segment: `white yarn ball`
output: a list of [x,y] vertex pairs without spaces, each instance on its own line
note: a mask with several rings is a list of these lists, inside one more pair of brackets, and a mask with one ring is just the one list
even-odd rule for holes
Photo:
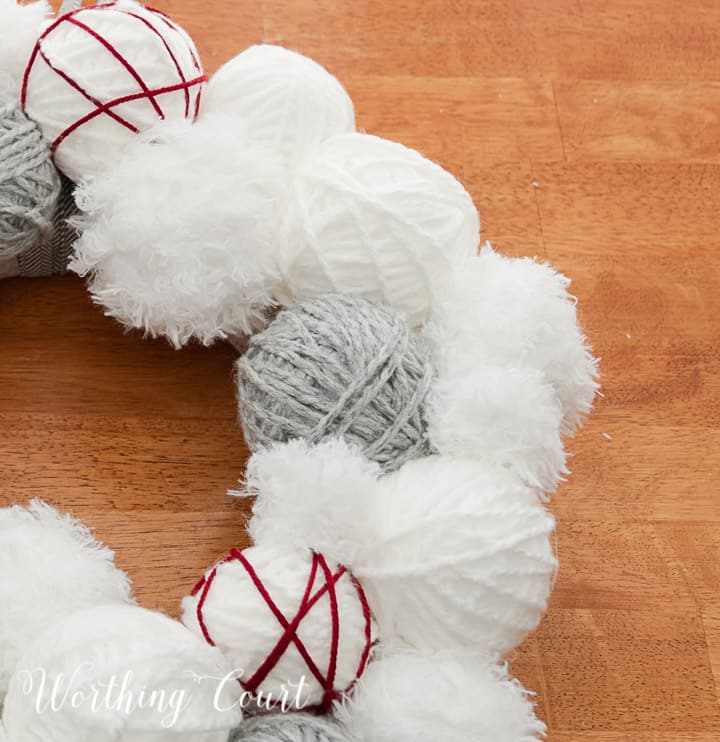
[[368,135],[353,133],[333,137],[321,146],[316,156],[298,168],[293,185],[294,193],[286,219],[278,258],[286,282],[280,299],[288,303],[321,293],[334,292],[360,295],[383,302],[404,312],[415,326],[422,324],[430,313],[437,282],[448,273],[451,265],[476,252],[479,238],[479,218],[470,196],[452,175],[418,153],[399,144]]
[[103,172],[121,157],[123,150],[139,131],[144,131],[162,119],[170,121],[194,119],[198,111],[204,76],[194,44],[186,32],[163,14],[145,7],[131,0],[119,0],[113,3],[84,8],[62,16],[45,30],[40,38],[37,54],[31,55],[25,79],[24,107],[27,114],[39,124],[54,151],[56,165],[73,181]]
[[11,79],[12,97],[19,98],[24,71],[33,48],[44,24],[53,11],[46,0],[19,5],[15,0],[0,0],[0,74]]
[[[242,720],[237,689],[234,682],[220,683],[231,672],[219,651],[208,646],[180,624],[161,614],[132,606],[105,606],[78,612],[59,624],[52,626],[25,653],[11,682],[3,713],[7,735],[12,742],[31,739],[58,742],[168,742],[179,738],[186,742],[226,742],[230,730]],[[37,713],[38,698],[48,703],[55,683],[59,689],[59,710]]]
[[77,610],[109,603],[128,603],[132,600],[129,582],[125,573],[115,567],[113,552],[96,541],[88,529],[69,516],[61,516],[53,508],[38,500],[33,500],[27,509],[16,506],[0,510],[0,638],[0,703],[7,688],[8,681],[25,649],[46,629]]
[[280,280],[273,250],[275,226],[281,216],[287,176],[275,151],[250,142],[231,117],[209,114],[194,124],[162,124],[128,146],[125,157],[116,167],[80,187],[75,197],[86,216],[70,269],[82,275],[90,274],[89,287],[94,299],[105,308],[106,313],[129,327],[141,329],[151,336],[165,336],[176,348],[194,338],[207,345],[217,339],[249,333],[263,323],[265,307],[272,303],[271,292]]
[[[239,679],[246,691],[262,704],[285,702],[291,708],[319,707],[326,709],[342,693],[350,690],[365,668],[374,632],[362,589],[349,572],[309,550],[266,545],[233,552],[209,571],[194,593],[183,600],[183,623],[222,650],[235,670],[242,673]],[[284,626],[292,623],[304,605],[309,608],[297,626],[296,635],[315,667],[311,666],[296,642],[288,641],[276,663],[261,669],[286,632]],[[255,574],[275,606],[270,606],[255,583]],[[338,624],[334,625],[332,607],[336,603]],[[333,641],[337,641],[336,657],[332,651]],[[334,591],[324,588],[334,582]]]
[[564,432],[572,432],[590,410],[597,387],[597,365],[578,322],[575,299],[567,292],[571,281],[548,265],[525,258],[508,258],[494,251],[488,243],[477,256],[457,266],[447,284],[440,290],[436,308],[425,334],[435,348],[436,365],[439,377],[451,385],[457,377],[474,373],[480,365],[534,369],[542,374],[555,391],[562,411]]
[[528,693],[517,680],[511,679],[505,667],[492,664],[473,654],[456,653],[406,652],[374,661],[358,685],[355,695],[345,705],[336,707],[337,715],[358,742],[504,742],[530,742],[543,738],[547,727],[536,717]]
[[288,163],[295,163],[313,153],[321,143],[333,135],[351,132],[355,130],[355,119],[352,101],[339,81],[316,62],[302,55],[279,46],[258,44],[247,49],[222,66],[210,79],[203,101],[202,112],[220,112],[238,116],[253,142],[271,146],[280,151]]
[[558,562],[553,554],[554,518],[543,506],[534,490],[521,484],[513,474],[479,461],[434,456],[409,462],[402,469],[384,477],[371,508],[376,528],[366,536],[365,547],[351,568],[365,588],[377,623],[379,636],[385,644],[430,649],[472,648],[500,655],[516,647],[539,622],[545,610]]

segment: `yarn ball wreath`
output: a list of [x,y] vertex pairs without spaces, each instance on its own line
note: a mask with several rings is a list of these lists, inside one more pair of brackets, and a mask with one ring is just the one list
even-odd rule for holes
[[368,458],[378,463],[386,470],[394,470],[409,460],[429,453],[423,405],[433,377],[428,348],[399,312],[364,298],[333,294],[313,298],[287,308],[262,332],[251,340],[248,351],[237,363],[240,416],[247,443],[253,451],[277,442],[299,439],[314,443],[329,437],[340,437],[359,446]]
[[183,600],[183,624],[222,651],[237,673],[239,682],[246,692],[265,708],[283,704],[286,708],[327,711],[335,700],[350,692],[366,668],[374,635],[374,625],[363,589],[347,569],[310,550],[286,548],[275,545],[233,550],[206,573],[190,595]]
[[57,18],[41,34],[30,56],[23,79],[21,99],[25,112],[39,124],[50,145],[58,168],[74,181],[103,171],[120,157],[128,141],[160,120],[194,119],[199,111],[202,87],[205,79],[195,47],[187,33],[163,13],[145,7],[131,0],[119,1],[70,11]]
[[60,178],[53,164],[48,146],[39,128],[13,103],[0,103],[0,216],[0,258],[13,257],[33,248],[44,241],[52,230],[52,219],[60,192]]

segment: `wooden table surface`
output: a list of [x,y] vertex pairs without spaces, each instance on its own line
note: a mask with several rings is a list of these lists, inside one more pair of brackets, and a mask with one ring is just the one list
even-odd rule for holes
[[[571,441],[573,476],[553,500],[559,523],[560,575],[545,623],[512,659],[513,669],[537,695],[538,713],[549,725],[551,742],[708,742],[720,739],[720,713],[716,684],[720,678],[720,270],[718,219],[720,194],[720,4],[712,0],[399,0],[204,0],[155,0],[194,35],[209,72],[250,43],[274,41],[312,56],[341,78],[355,100],[359,127],[419,149],[458,175],[472,193],[483,219],[483,236],[505,252],[545,257],[572,278],[582,321],[602,362],[603,395],[584,431]],[[130,572],[141,603],[176,614],[179,600],[203,569],[228,547],[244,544],[245,505],[224,495],[242,475],[248,453],[235,421],[231,347],[172,351],[167,344],[129,335],[92,305],[78,278],[0,283],[0,505],[40,496],[86,520],[116,551],[119,565]]]

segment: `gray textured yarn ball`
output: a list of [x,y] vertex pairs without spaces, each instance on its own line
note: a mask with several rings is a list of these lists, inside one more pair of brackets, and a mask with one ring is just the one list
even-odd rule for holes
[[265,330],[253,338],[246,353],[238,362],[238,381],[240,416],[247,443],[252,450],[296,438],[316,442],[335,435],[358,445],[387,471],[397,468],[410,459],[430,453],[423,406],[433,377],[429,349],[399,312],[363,298],[329,293],[283,309]]
[[37,125],[26,117],[17,106],[5,104],[0,107],[0,257],[11,257],[22,253],[47,240],[52,230],[52,219],[61,188],[59,175],[51,159],[49,147]]
[[336,723],[326,718],[303,713],[278,713],[258,716],[248,719],[231,735],[230,742],[350,742],[350,738],[344,730]]

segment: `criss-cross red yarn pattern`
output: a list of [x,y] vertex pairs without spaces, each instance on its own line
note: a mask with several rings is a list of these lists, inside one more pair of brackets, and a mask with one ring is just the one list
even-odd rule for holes
[[[241,564],[271,612],[282,628],[283,632],[271,651],[249,679],[239,681],[249,693],[255,694],[291,644],[295,646],[310,672],[323,690],[323,698],[316,709],[325,712],[344,693],[349,693],[361,676],[367,664],[372,643],[371,614],[368,602],[362,587],[346,568],[341,566],[334,574],[323,555],[313,552],[312,564],[302,599],[294,616],[289,620],[280,610],[251,563],[240,550],[233,549],[193,588],[192,596],[200,594],[196,611],[198,622],[205,639],[211,646],[216,645],[206,624],[203,613],[204,606],[220,565],[233,561]],[[352,682],[341,691],[335,689],[340,632],[340,620],[336,589],[337,582],[347,574],[356,590],[363,612],[365,631],[363,652]],[[310,611],[327,593],[332,627],[328,667],[323,674],[298,634],[299,627]],[[321,581],[320,587],[313,592],[318,576]]]
[[[88,8],[78,8],[60,16],[39,36],[24,72],[21,96],[22,107],[26,105],[30,75],[35,64],[41,60],[60,77],[94,106],[92,110],[65,128],[51,143],[51,151],[55,152],[61,143],[76,130],[101,115],[106,115],[125,128],[135,133],[139,132],[137,126],[119,114],[115,109],[124,103],[144,99],[148,100],[160,120],[166,118],[158,98],[164,94],[182,90],[185,98],[185,117],[195,119],[199,112],[203,84],[208,78],[202,71],[199,60],[189,42],[188,49],[196,75],[188,79],[183,70],[177,57],[165,38],[151,22],[131,9],[116,7],[115,2]],[[80,29],[96,40],[99,46],[116,59],[138,86],[139,91],[104,102],[88,92],[74,79],[54,65],[42,49],[42,42],[62,24],[71,24]],[[178,76],[178,83],[156,88],[149,88],[139,73],[128,59],[104,37],[76,16],[83,13],[108,11],[109,10],[131,17],[147,28],[149,32],[159,38]],[[151,8],[144,8],[156,16],[161,23],[177,34],[184,35],[182,29],[163,13]]]

